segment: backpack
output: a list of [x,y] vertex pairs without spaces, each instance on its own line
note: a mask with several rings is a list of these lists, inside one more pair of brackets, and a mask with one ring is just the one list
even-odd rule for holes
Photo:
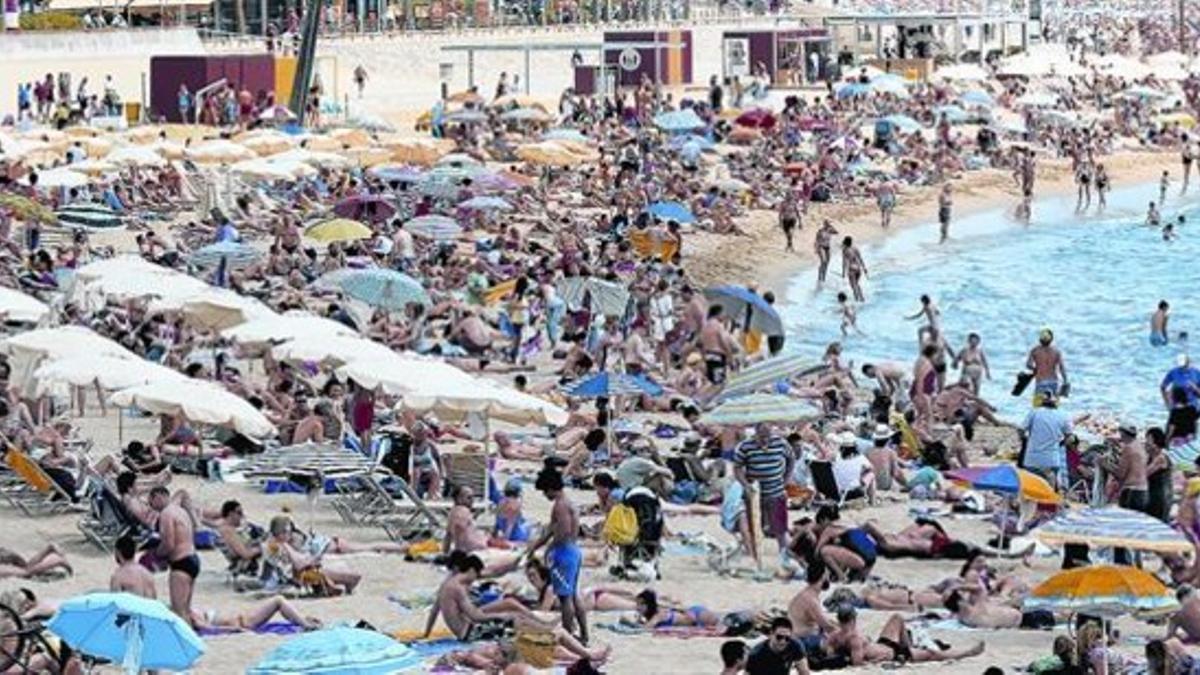
[[602,531],[604,540],[610,544],[620,546],[631,545],[637,541],[639,532],[639,526],[636,513],[630,506],[623,504],[614,505],[605,520]]

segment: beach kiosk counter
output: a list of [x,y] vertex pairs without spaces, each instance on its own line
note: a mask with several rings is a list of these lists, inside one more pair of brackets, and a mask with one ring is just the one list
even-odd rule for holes
[[748,77],[764,69],[773,86],[798,86],[805,82],[818,81],[822,75],[820,71],[831,54],[831,33],[825,27],[724,31],[721,45],[724,77]]

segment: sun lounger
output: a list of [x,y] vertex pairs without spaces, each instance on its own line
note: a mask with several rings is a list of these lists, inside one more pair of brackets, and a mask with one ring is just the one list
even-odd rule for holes
[[487,500],[488,470],[488,457],[481,453],[456,452],[442,454],[442,459],[447,471],[446,479],[451,485],[470,487],[479,498]]
[[64,489],[51,478],[41,466],[26,453],[14,447],[10,447],[4,458],[4,464],[12,471],[7,480],[0,482],[0,492],[9,502],[27,515],[58,513],[79,508]]
[[147,535],[145,526],[128,511],[118,495],[106,483],[102,483],[87,496],[88,510],[82,517],[77,525],[86,540],[106,552],[111,552],[117,539],[127,533],[133,534],[139,540]]

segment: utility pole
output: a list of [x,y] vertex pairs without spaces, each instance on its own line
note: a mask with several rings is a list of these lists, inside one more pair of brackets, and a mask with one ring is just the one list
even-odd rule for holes
[[322,0],[308,0],[304,21],[301,27],[302,33],[302,40],[298,55],[290,102],[290,107],[300,125],[304,124],[307,101],[315,60],[315,51],[321,23],[321,12],[323,5]]

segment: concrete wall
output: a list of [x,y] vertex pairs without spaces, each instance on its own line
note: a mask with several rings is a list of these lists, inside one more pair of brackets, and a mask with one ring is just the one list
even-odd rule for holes
[[83,76],[89,79],[89,92],[102,95],[106,75],[111,75],[121,96],[125,101],[141,101],[141,77],[144,72],[148,77],[150,56],[202,54],[205,48],[192,28],[82,32],[37,32],[0,34],[0,116],[16,113],[16,88],[18,83],[40,80],[48,73],[71,72],[73,90]]

